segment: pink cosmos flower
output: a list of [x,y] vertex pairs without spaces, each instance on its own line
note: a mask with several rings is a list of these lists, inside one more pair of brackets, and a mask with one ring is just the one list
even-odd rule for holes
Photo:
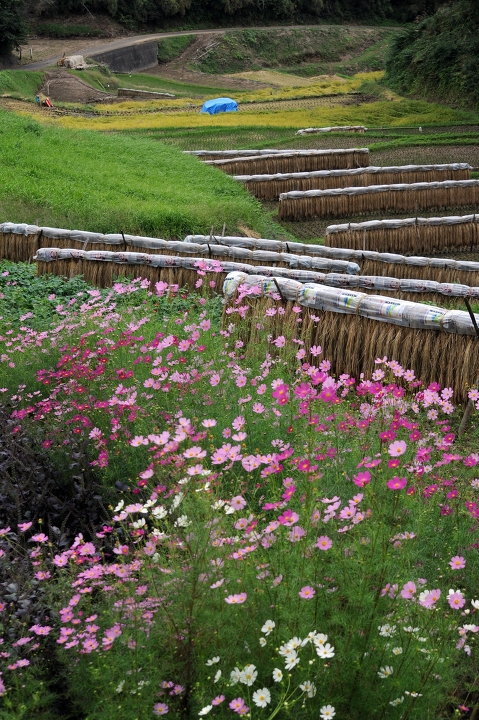
[[354,474],[353,480],[354,484],[358,486],[359,487],[363,487],[369,483],[371,479],[371,473],[368,471],[362,471],[355,475]]
[[47,626],[33,625],[29,630],[37,635],[41,636],[45,636],[49,634],[53,627]]
[[40,533],[35,535],[30,538],[30,541],[44,543],[48,541],[48,535],[47,537],[44,533]]
[[216,697],[211,701],[211,705],[216,706],[220,704],[225,700],[225,696],[223,695],[221,695]]
[[296,542],[300,541],[302,537],[306,534],[305,530],[299,526],[296,526],[289,532],[288,537],[289,541],[292,542]]
[[168,705],[167,705],[163,703],[158,703],[154,705],[153,710],[154,714],[158,716],[165,715],[168,713]]
[[319,549],[325,551],[331,548],[333,543],[331,539],[327,536],[320,536],[317,540],[316,545]]
[[416,591],[416,586],[414,582],[410,581],[404,585],[402,590],[401,592],[401,596],[406,599],[411,599],[414,595]]
[[396,476],[387,481],[387,487],[392,490],[399,490],[403,489],[406,485],[407,483],[407,479],[405,478],[400,478]]
[[394,456],[392,457],[397,457],[405,453],[407,448],[406,442],[402,440],[400,441],[396,441],[390,444],[388,450],[389,455]]
[[27,523],[22,523],[18,524],[18,527],[21,532],[25,532],[32,526],[32,522],[25,522]]
[[230,709],[231,709],[236,712],[240,711],[244,706],[245,708],[245,703],[243,699],[241,698],[237,698],[232,700],[229,704]]
[[452,569],[462,569],[465,567],[466,563],[465,559],[461,556],[453,556],[450,561],[449,564]]
[[451,608],[457,610],[463,607],[465,603],[465,599],[462,593],[459,591],[450,590],[448,596],[447,594],[447,599],[449,604]]
[[441,595],[441,589],[436,589],[430,591],[426,597],[419,603],[427,608],[432,607],[439,599]]
[[234,496],[229,503],[231,507],[232,507],[236,510],[240,510],[244,508],[245,507],[247,503],[246,502],[242,496]]
[[278,518],[278,522],[283,525],[290,526],[296,523],[299,519],[299,515],[295,512],[289,509],[282,514]]
[[313,598],[315,594],[315,589],[310,586],[305,586],[298,592],[299,596],[303,599],[311,599]]
[[247,598],[247,594],[245,593],[241,593],[239,594],[230,595],[224,600],[229,604],[241,604],[245,602]]

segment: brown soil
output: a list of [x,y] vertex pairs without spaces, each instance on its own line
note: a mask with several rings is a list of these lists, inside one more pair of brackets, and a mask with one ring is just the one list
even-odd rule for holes
[[212,33],[197,35],[197,39],[177,58],[171,62],[162,64],[155,68],[147,69],[144,73],[150,75],[156,75],[176,81],[203,86],[209,86],[228,89],[247,90],[268,88],[272,85],[243,78],[235,78],[230,76],[216,75],[188,69],[187,65],[196,60],[204,53],[211,44],[216,42],[217,34]]
[[44,73],[44,84],[40,92],[49,97],[54,101],[67,102],[75,102],[85,104],[108,101],[112,99],[116,99],[116,95],[112,95],[98,90],[92,87],[77,77],[70,74],[65,70],[60,69]]

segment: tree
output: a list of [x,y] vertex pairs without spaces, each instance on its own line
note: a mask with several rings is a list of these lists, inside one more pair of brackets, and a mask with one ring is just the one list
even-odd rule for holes
[[23,0],[0,0],[0,56],[7,56],[13,50],[18,48],[27,38],[27,28],[24,15],[24,4]]

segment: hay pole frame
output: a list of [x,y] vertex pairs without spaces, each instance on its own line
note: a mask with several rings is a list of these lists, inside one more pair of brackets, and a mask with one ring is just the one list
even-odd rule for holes
[[[472,399],[469,399],[460,424],[458,431],[458,437],[461,437],[464,433],[470,416],[474,407],[474,403]],[[476,319],[468,299],[464,298],[465,303],[477,336],[479,340],[479,329],[477,324]],[[475,386],[479,388],[479,377],[475,381]]]

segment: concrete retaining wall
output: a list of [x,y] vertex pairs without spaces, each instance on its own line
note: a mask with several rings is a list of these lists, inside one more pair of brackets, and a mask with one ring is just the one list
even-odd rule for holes
[[138,98],[154,100],[155,99],[172,99],[176,97],[174,94],[163,92],[158,92],[146,91],[124,88],[119,88],[117,93],[118,97],[122,97],[133,98],[138,99]]
[[138,72],[155,66],[159,63],[157,58],[158,50],[158,45],[157,41],[148,41],[142,43],[134,44],[127,47],[96,53],[90,53],[89,57],[98,62],[106,64],[111,71],[118,73]]

